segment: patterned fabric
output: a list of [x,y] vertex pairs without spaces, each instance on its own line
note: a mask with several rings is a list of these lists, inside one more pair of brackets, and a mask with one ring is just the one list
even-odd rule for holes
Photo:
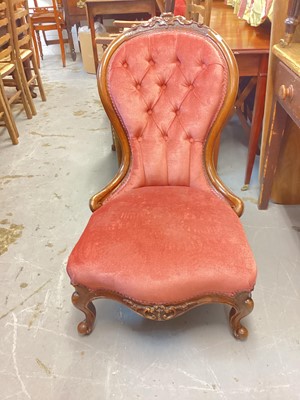
[[225,0],[225,3],[234,7],[234,11],[238,16],[240,18],[246,20],[249,24],[253,26],[257,26],[261,24],[268,18],[272,21],[273,7],[273,0]]

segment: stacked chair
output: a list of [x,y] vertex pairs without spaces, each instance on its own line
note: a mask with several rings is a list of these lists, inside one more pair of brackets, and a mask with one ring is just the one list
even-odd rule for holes
[[[11,110],[11,105],[18,101],[22,103],[28,119],[32,118],[32,114],[25,91],[22,84],[19,70],[17,66],[16,54],[14,50],[13,36],[12,34],[9,16],[8,3],[6,0],[1,0],[0,3],[0,104],[0,118],[4,123],[7,128],[13,144],[18,144],[18,132]],[[5,90],[5,87],[15,87],[17,90]]]
[[[43,37],[46,45],[59,44],[61,51],[61,56],[63,67],[66,67],[66,57],[64,44],[68,41],[71,51],[74,48],[72,35],[70,30],[66,26],[63,10],[62,1],[60,0],[52,0],[52,6],[39,6],[38,0],[34,0],[34,8],[30,9],[32,29],[34,33],[33,38],[38,63],[40,66],[40,56],[43,60],[43,53],[40,38],[40,30],[43,34]],[[48,39],[45,33],[50,31],[57,31],[58,39]],[[63,39],[63,30],[67,32],[68,39]]]
[[3,121],[9,133],[13,144],[18,144],[18,138],[19,134],[12,114],[11,105],[16,102],[21,102],[28,119],[37,114],[32,98],[36,96],[33,90],[37,85],[42,99],[44,102],[46,99],[32,44],[32,37],[30,27],[28,5],[27,0],[0,0],[0,120]]

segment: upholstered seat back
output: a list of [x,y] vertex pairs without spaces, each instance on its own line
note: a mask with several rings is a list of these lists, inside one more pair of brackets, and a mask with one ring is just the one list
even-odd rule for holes
[[127,133],[132,153],[130,187],[162,185],[172,185],[193,186],[206,185],[203,175],[203,149],[208,132],[222,105],[227,88],[227,65],[219,50],[208,38],[184,30],[168,29],[168,30],[139,35],[123,43],[116,51],[110,61],[107,74],[109,95]]

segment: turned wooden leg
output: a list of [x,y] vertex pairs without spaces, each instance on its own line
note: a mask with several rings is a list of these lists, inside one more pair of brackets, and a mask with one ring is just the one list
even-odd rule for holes
[[248,315],[253,309],[254,303],[251,297],[250,298],[250,293],[243,293],[236,296],[236,303],[233,307],[230,312],[229,318],[229,322],[233,332],[234,337],[241,340],[247,339],[248,334],[248,330],[240,323],[241,319]]
[[86,335],[90,334],[94,328],[94,324],[96,315],[96,311],[95,307],[92,302],[90,292],[86,289],[82,287],[78,287],[74,286],[75,287],[75,291],[72,296],[73,305],[84,313],[86,318],[78,324],[77,330],[79,334]]

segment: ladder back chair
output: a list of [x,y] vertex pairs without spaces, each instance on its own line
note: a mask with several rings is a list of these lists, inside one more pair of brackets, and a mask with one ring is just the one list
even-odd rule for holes
[[146,318],[156,321],[167,321],[203,304],[222,303],[230,306],[229,321],[234,336],[239,339],[247,338],[247,330],[240,321],[253,310],[252,292],[256,279],[256,265],[239,218],[243,211],[243,202],[221,182],[214,165],[214,145],[234,104],[238,85],[238,72],[235,58],[228,46],[209,28],[170,13],[166,13],[122,34],[108,48],[98,70],[98,83],[101,100],[117,134],[123,152],[119,171],[110,183],[90,200],[90,206],[93,213],[83,233],[69,257],[67,271],[75,290],[72,299],[74,306],[84,313],[85,319],[77,325],[80,334],[89,334],[93,330],[96,314],[93,299],[108,298],[119,302]]
[[31,110],[33,115],[36,115],[36,109],[32,98],[36,96],[33,90],[34,87],[38,87],[42,101],[46,101],[46,96],[44,90],[42,81],[39,70],[35,53],[32,42],[32,38],[29,13],[28,2],[27,0],[9,0],[9,8],[12,27],[13,38],[16,57],[19,67],[21,79],[28,98]]
[[8,6],[8,0],[0,0],[0,59],[1,103],[1,117],[5,124],[9,132],[13,144],[18,144],[18,132],[11,109],[11,105],[16,102],[20,102],[22,103],[28,119],[32,119],[32,114],[24,88],[22,84],[19,68],[14,49],[13,37],[11,27]]
[[[30,9],[31,23],[32,25],[34,46],[36,51],[39,67],[40,65],[40,56],[43,60],[43,51],[39,33],[41,30],[46,45],[59,44],[61,52],[61,58],[63,67],[67,66],[66,65],[65,43],[69,43],[71,52],[74,47],[72,34],[65,22],[64,12],[62,2],[61,0],[52,0],[52,6],[39,6],[38,0],[34,0],[34,7]],[[48,39],[45,34],[50,31],[57,31],[58,39]],[[63,33],[64,29],[67,33],[68,38],[64,40]]]

